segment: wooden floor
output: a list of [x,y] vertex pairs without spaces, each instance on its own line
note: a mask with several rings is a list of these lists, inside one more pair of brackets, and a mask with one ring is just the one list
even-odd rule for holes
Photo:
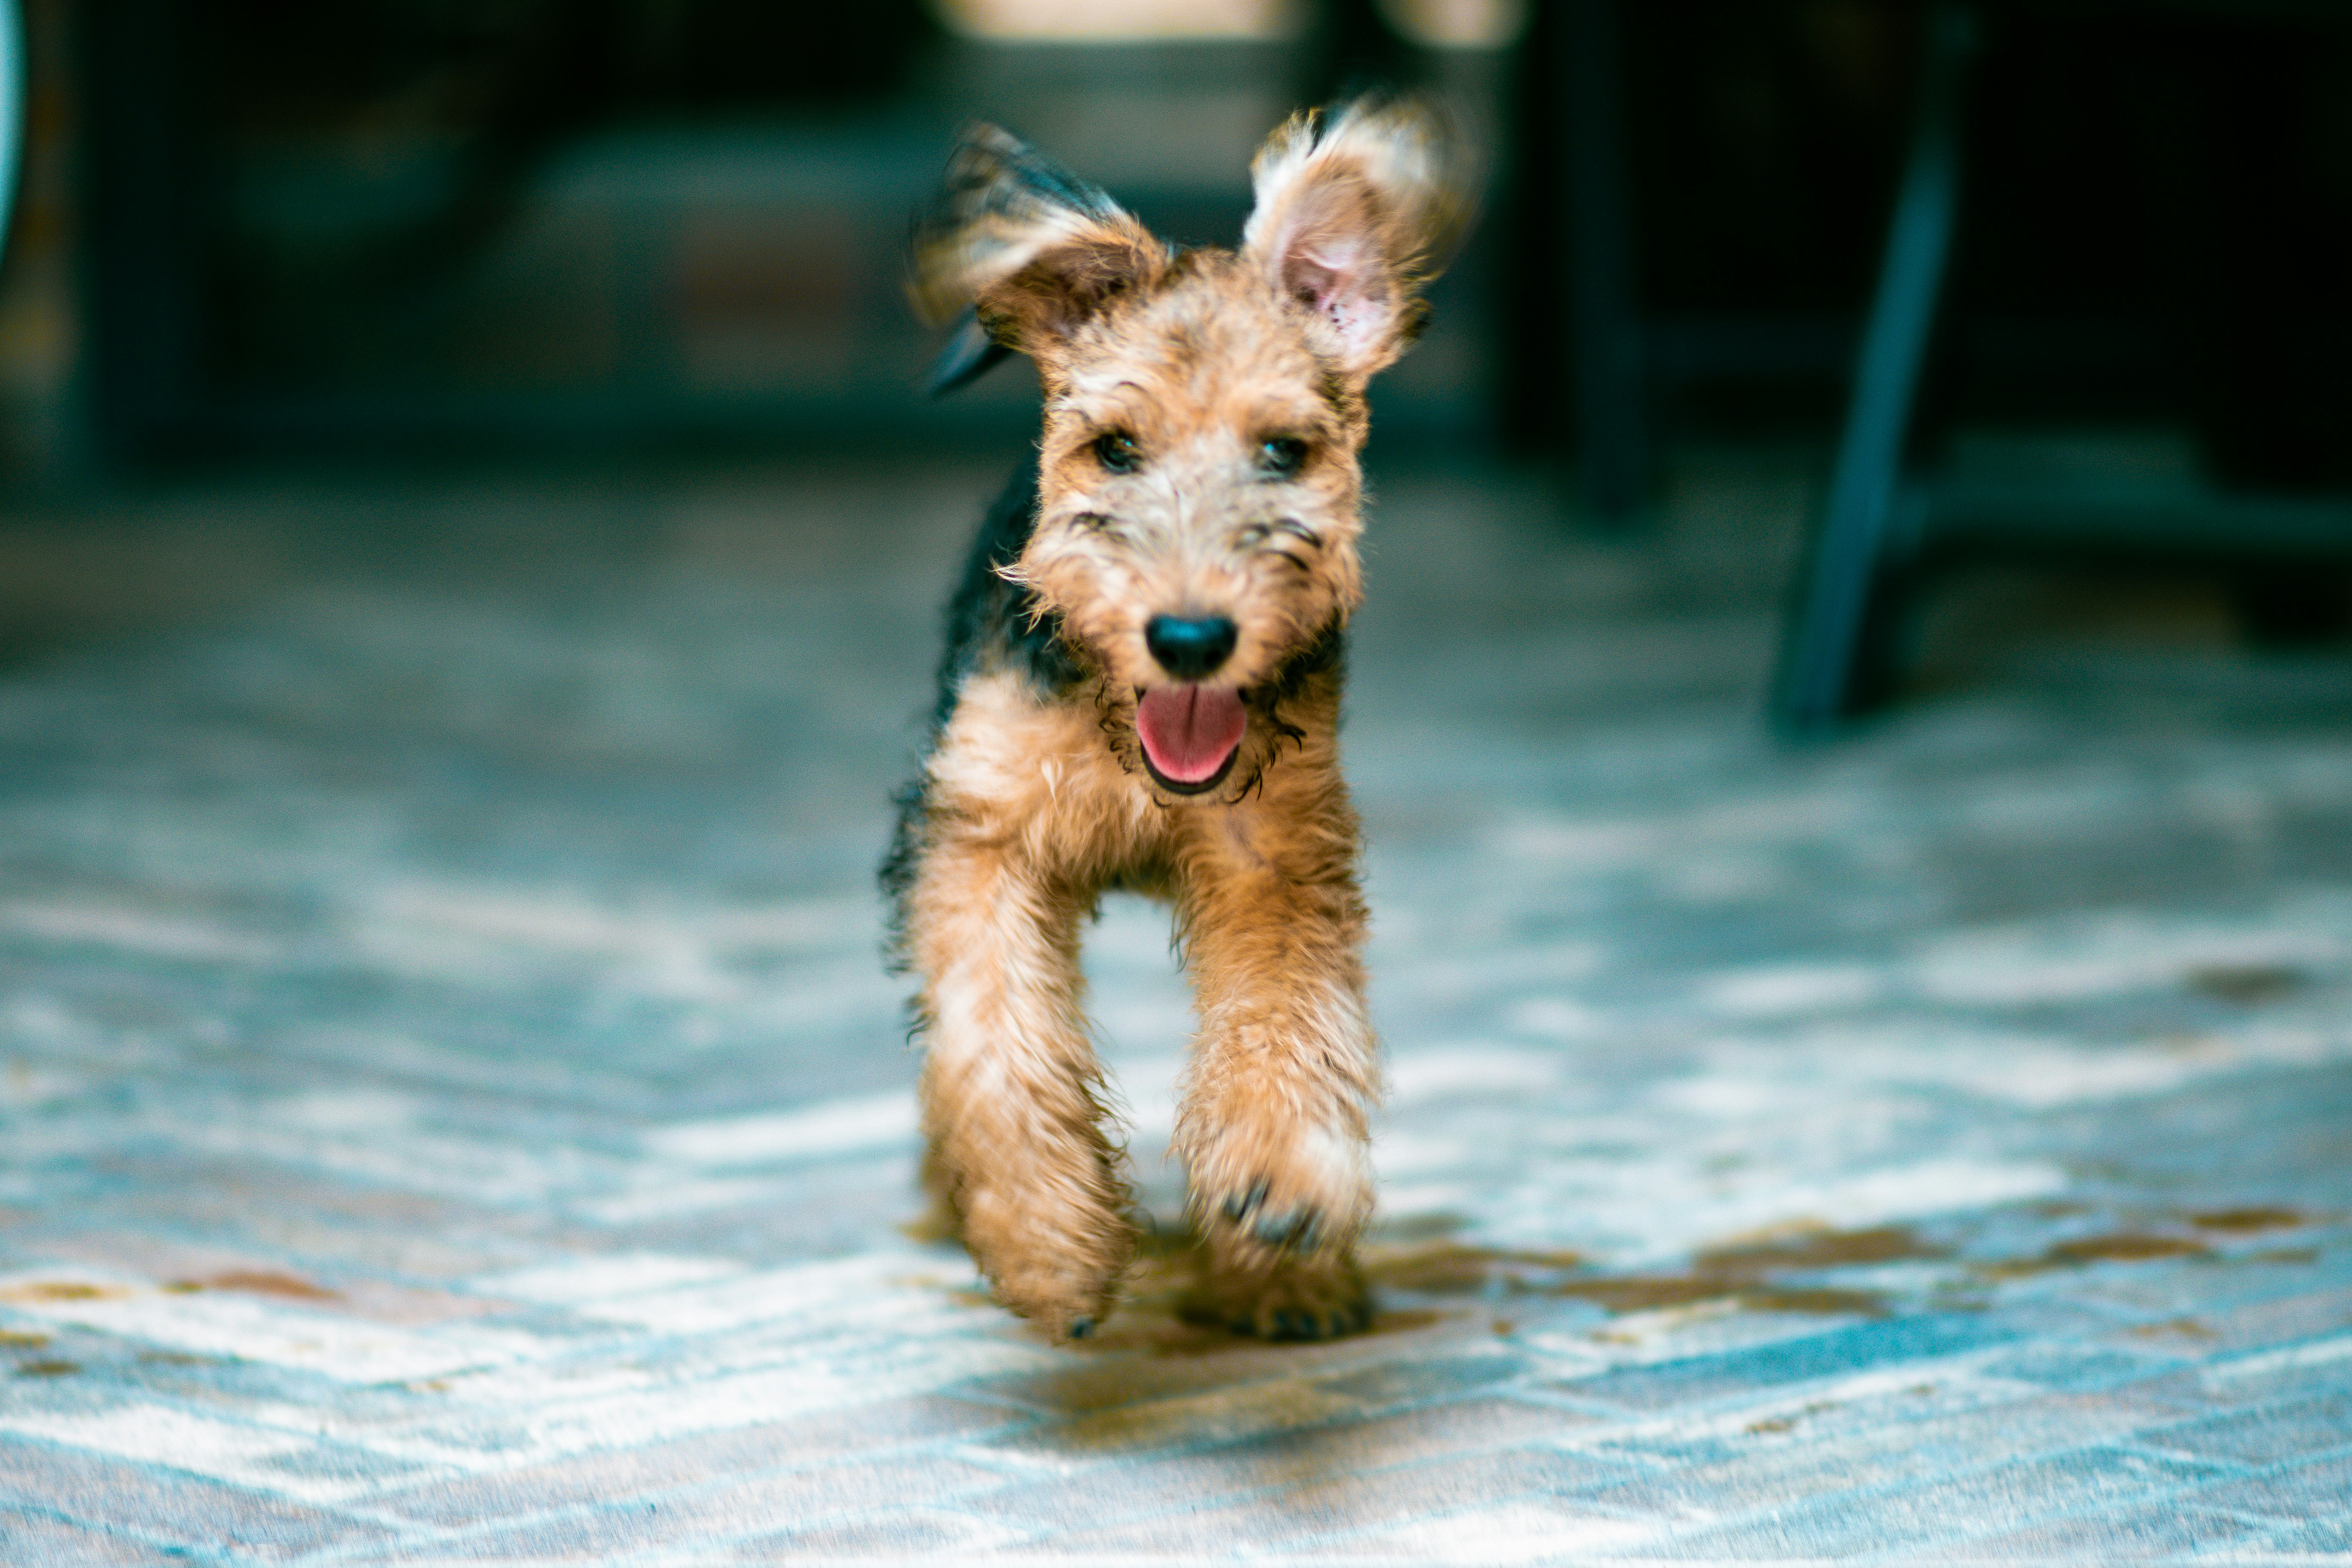
[[[935,654],[933,608],[994,474],[982,468],[212,478],[0,520],[0,1558],[11,1563],[913,1560],[1061,1563],[2331,1559],[2352,1542],[2352,655],[2253,656],[2222,636],[2194,584],[2106,593],[1993,577],[1937,602],[1914,699],[1850,742],[1790,752],[1763,736],[1759,701],[1814,458],[1725,448],[1683,455],[1656,528],[1612,542],[1564,527],[1532,482],[1473,468],[1382,479],[1346,745],[1369,832],[1377,1016],[1391,1053],[1373,1333],[1323,1348],[1264,1347],[1181,1325],[1169,1309],[1182,1239],[1164,1236],[1099,1342],[1053,1350],[989,1304],[960,1253],[919,1238],[902,984],[882,973],[871,875]],[[1189,1020],[1158,911],[1114,903],[1088,949],[1105,1048],[1127,1090],[1142,1201],[1172,1217],[1178,1188],[1160,1155]]]

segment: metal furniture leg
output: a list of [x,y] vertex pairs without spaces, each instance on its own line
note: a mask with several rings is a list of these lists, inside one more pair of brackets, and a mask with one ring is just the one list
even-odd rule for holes
[[1943,5],[1931,16],[1916,119],[1855,373],[1854,386],[1823,513],[1799,582],[1776,677],[1771,716],[1777,729],[1794,739],[1831,733],[1869,702],[1873,601],[1891,563],[1897,493],[1915,401],[1940,298],[1959,192],[1964,78],[1975,41],[1974,16],[1964,5]]
[[16,0],[0,0],[0,240],[5,240],[12,214],[26,137],[26,109],[27,68],[21,8]]

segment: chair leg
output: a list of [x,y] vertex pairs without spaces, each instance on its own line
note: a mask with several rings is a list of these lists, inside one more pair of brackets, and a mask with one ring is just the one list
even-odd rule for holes
[[1777,672],[1771,715],[1777,729],[1794,739],[1825,735],[1862,710],[1877,694],[1868,664],[1876,594],[1894,565],[1895,501],[1916,398],[1940,297],[1959,195],[1964,78],[1974,41],[1974,17],[1965,5],[1938,5],[1931,19],[1916,117],[1859,358],[1827,501],[1800,578]]

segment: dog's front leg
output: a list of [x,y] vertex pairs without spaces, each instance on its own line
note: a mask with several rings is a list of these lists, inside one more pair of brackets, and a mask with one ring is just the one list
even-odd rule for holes
[[1207,1248],[1197,1311],[1268,1339],[1320,1339],[1365,1326],[1370,1315],[1351,1247],[1374,1203],[1366,1122],[1378,1093],[1378,1068],[1359,952],[1366,921],[1353,870],[1354,820],[1334,779],[1304,817],[1258,800],[1230,807],[1186,859],[1181,913],[1202,1028],[1178,1123],[1177,1148],[1186,1168],[1193,1213]]
[[1055,886],[1011,847],[958,840],[951,835],[927,852],[912,897],[911,946],[925,982],[920,1003],[925,1056],[920,1087],[929,1149],[926,1179],[958,1224],[964,1242],[1006,1306],[1060,1338],[1083,1337],[1107,1315],[1135,1244],[1117,1151],[1101,1131],[1100,1076],[1083,1018],[1077,927],[1087,902],[1073,889]]

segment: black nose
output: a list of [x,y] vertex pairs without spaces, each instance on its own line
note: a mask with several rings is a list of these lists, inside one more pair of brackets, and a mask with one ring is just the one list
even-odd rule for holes
[[1233,620],[1221,616],[1189,618],[1162,616],[1153,617],[1145,627],[1145,640],[1153,658],[1180,680],[1196,681],[1216,671],[1231,655],[1237,639],[1237,627]]

